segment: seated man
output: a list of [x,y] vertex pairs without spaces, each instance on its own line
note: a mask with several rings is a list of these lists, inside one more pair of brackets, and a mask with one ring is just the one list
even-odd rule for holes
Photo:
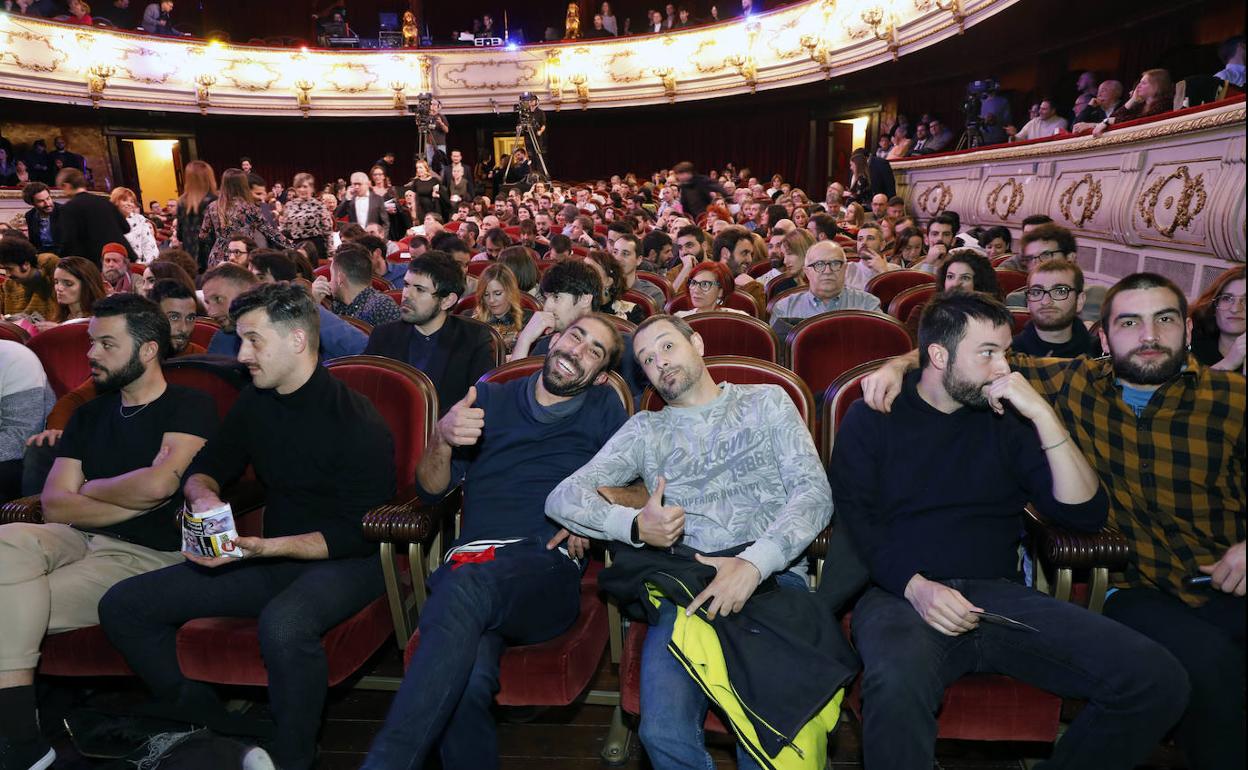
[[634,234],[621,234],[614,242],[611,248],[611,252],[620,267],[623,284],[626,290],[631,289],[636,290],[650,299],[656,312],[661,312],[666,301],[663,291],[655,284],[639,278],[637,274],[641,264],[639,257],[640,241]]
[[443,252],[433,250],[408,262],[399,320],[381,325],[373,330],[364,353],[402,361],[425,373],[433,383],[437,392],[440,414],[444,414],[461,399],[481,376],[495,367],[496,359],[490,330],[480,323],[451,313],[465,292],[463,274],[455,263]]
[[[628,421],[589,463],[562,482],[547,499],[547,514],[572,532],[633,545],[665,549],[677,542],[705,554],[748,544],[736,557],[697,559],[717,569],[715,580],[687,607],[688,614],[705,603],[709,619],[739,611],[763,580],[775,574],[782,588],[807,591],[804,550],[829,521],[832,511],[831,492],[811,437],[788,396],[778,386],[715,384],[703,363],[703,339],[681,319],[659,314],[643,321],[634,336],[635,355],[650,382],[668,404],[661,412],[640,412]],[[641,739],[655,767],[709,767],[712,761],[702,744],[702,727],[709,703],[704,693],[668,649],[678,607],[665,599],[658,624],[646,636],[641,665]],[[608,503],[595,491],[602,486],[621,486],[640,476],[654,494],[642,509]],[[739,767],[757,767],[750,755],[738,747]]]
[[1095,356],[1100,354],[1100,347],[1080,318],[1086,298],[1083,272],[1077,263],[1060,258],[1046,261],[1032,262],[1029,280],[1024,292],[1031,318],[1022,331],[1013,338],[1012,349],[1016,353],[1057,358],[1072,358],[1083,355]]
[[[369,234],[348,241],[362,247],[369,255],[371,274],[387,282],[394,289],[402,289],[404,276],[407,265],[403,262],[391,262],[387,259],[388,255],[388,249],[385,240],[378,236]],[[412,254],[413,258],[419,254]]]
[[54,288],[54,273],[60,258],[51,253],[37,254],[33,245],[19,234],[0,237],[0,268],[6,272],[8,280],[0,284],[0,314],[7,315],[21,314],[29,317],[32,321],[55,320],[59,314]]
[[101,255],[101,272],[109,294],[134,292],[133,288],[128,255],[124,245],[113,243],[104,245]]
[[[1054,749],[1051,763],[1060,767],[1132,768],[1143,761],[1181,714],[1189,686],[1180,664],[1160,645],[1097,614],[1030,589],[1021,582],[1018,553],[1023,507],[1031,502],[1043,516],[1078,530],[1097,531],[1106,521],[1107,500],[1098,479],[1051,406],[1007,362],[1012,317],[1001,304],[981,293],[938,294],[925,309],[919,328],[921,371],[907,375],[890,414],[879,414],[856,402],[839,429],[830,468],[840,516],[868,567],[873,585],[853,609],[853,637],[864,663],[862,691],[864,760],[870,767],[932,767],[937,729],[936,714],[947,686],[966,673],[1002,673],[1065,697],[1089,701]],[[908,484],[895,484],[878,468],[909,467]],[[1004,615],[1031,628],[1004,628],[982,614]]]
[[367,250],[362,246],[348,241],[337,248],[331,261],[329,278],[318,277],[313,286],[313,295],[317,300],[330,299],[332,313],[358,319],[373,327],[400,319],[399,309],[393,299],[371,286],[372,268]]
[[852,288],[864,290],[871,279],[880,274],[901,269],[901,266],[890,263],[883,255],[885,248],[882,231],[878,222],[867,222],[859,227],[856,238],[856,249],[859,260],[855,262],[848,262],[846,269],[846,285]]
[[251,370],[253,383],[241,393],[217,436],[210,440],[188,471],[182,491],[194,512],[221,506],[220,491],[251,466],[266,490],[263,537],[238,537],[245,558],[225,556],[212,559],[187,554],[188,561],[117,584],[99,601],[100,618],[107,636],[158,698],[163,713],[201,725],[224,715],[210,686],[185,679],[177,663],[176,634],[182,623],[204,616],[256,617],[277,733],[271,752],[279,768],[309,768],[313,763],[327,679],[327,662],[321,639],[324,633],[381,595],[384,585],[376,545],[364,540],[360,520],[366,511],[390,499],[395,490],[393,441],[386,424],[367,398],[351,390],[318,364],[318,318],[313,301],[302,288],[288,284],[264,284],[245,292],[231,303],[230,314],[243,343],[237,358]]
[[[1175,736],[1194,768],[1240,767],[1245,763],[1244,707],[1245,571],[1245,380],[1242,374],[1207,369],[1185,351],[1190,334],[1185,295],[1171,281],[1153,273],[1127,275],[1108,291],[1102,306],[1100,341],[1109,356],[1066,360],[1013,355],[1009,363],[1052,403],[1111,497],[1109,522],[1133,544],[1126,571],[1111,576],[1115,590],[1105,603],[1104,614],[1163,644],[1184,666],[1191,684],[1191,698]],[[887,410],[899,391],[904,371],[916,365],[913,354],[896,359],[864,381],[864,399],[874,408]],[[1187,578],[1210,575],[1210,586],[1189,585]]]
[[[712,243],[710,252],[712,261],[724,262],[732,270],[737,288],[751,295],[760,306],[765,306],[765,286],[749,275],[747,271],[754,259],[755,254],[752,236],[744,227],[730,226],[716,234]],[[677,285],[673,282],[674,289],[678,291],[686,287]],[[689,276],[684,276],[684,280],[688,280]]]
[[878,297],[846,285],[846,271],[847,261],[842,248],[833,241],[818,241],[807,250],[804,260],[804,274],[809,290],[784,297],[777,302],[771,312],[771,324],[781,339],[785,339],[788,333],[800,320],[823,313],[839,310],[855,309],[877,311],[881,309]]
[[34,674],[44,636],[98,624],[97,601],[109,587],[125,578],[178,563],[181,540],[174,522],[182,503],[180,480],[189,463],[216,427],[216,413],[211,397],[201,392],[165,383],[160,364],[169,353],[169,323],[153,302],[127,293],[97,301],[88,329],[92,344],[88,352],[93,379],[102,394],[75,412],[59,445],[59,453],[42,494],[43,524],[13,523],[0,526],[0,706],[0,767],[47,768],[56,757],[36,724]]
[[[1024,226],[1024,231],[1021,241],[1021,251],[1005,260],[998,268],[1029,272],[1034,263],[1060,258],[1076,263],[1078,254],[1076,239],[1071,231],[1053,223],[1049,222],[1030,227]],[[1007,306],[1025,306],[1021,292],[1016,292],[1007,297]]]
[[614,325],[602,316],[586,315],[555,336],[540,373],[518,380],[477,385],[441,419],[416,473],[420,494],[432,503],[462,482],[464,489],[462,531],[444,564],[430,576],[431,594],[419,618],[420,644],[363,767],[373,770],[421,767],[439,746],[443,768],[498,768],[498,750],[491,704],[498,689],[499,661],[506,645],[532,644],[558,636],[576,620],[580,603],[581,558],[587,543],[574,537],[555,550],[566,537],[544,514],[545,500],[554,486],[590,459],[625,420],[626,413],[614,389],[603,383],[624,348]]

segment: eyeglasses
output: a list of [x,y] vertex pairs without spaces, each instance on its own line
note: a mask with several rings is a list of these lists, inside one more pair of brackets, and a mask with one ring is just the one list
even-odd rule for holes
[[1246,303],[1246,299],[1245,295],[1220,294],[1214,298],[1214,305],[1220,309],[1226,309],[1238,306],[1243,307]]
[[805,268],[810,269],[817,273],[821,274],[826,272],[837,273],[841,272],[846,266],[846,261],[835,260],[837,261],[818,261],[806,264]]
[[1050,249],[1024,258],[1025,261],[1037,260],[1045,262],[1055,258],[1064,256],[1064,252],[1059,249]]
[[1025,291],[1026,298],[1031,301],[1041,301],[1046,295],[1050,297],[1055,301],[1062,301],[1068,298],[1075,291],[1072,287],[1060,284],[1048,289],[1036,286],[1030,287]]
[[245,255],[249,254],[247,250],[228,249],[227,254],[231,256]]
[[717,287],[719,286],[718,281],[713,280],[695,281],[690,280],[689,283],[690,289],[695,288],[705,292]]

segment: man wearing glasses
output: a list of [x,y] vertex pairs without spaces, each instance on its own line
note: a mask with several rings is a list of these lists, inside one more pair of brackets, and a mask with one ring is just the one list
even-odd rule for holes
[[[1073,234],[1067,229],[1052,223],[1047,223],[1029,229],[1025,227],[1021,243],[1021,253],[1013,256],[997,267],[1001,269],[1009,269],[1028,272],[1036,261],[1046,261],[1057,258],[1064,258],[1074,262],[1077,254],[1077,245]],[[1007,306],[1012,306],[1007,300]]]
[[1054,358],[1073,358],[1083,355],[1094,357],[1100,354],[1100,346],[1079,318],[1086,299],[1083,273],[1077,263],[1063,258],[1032,261],[1029,283],[1022,291],[1032,317],[1023,330],[1013,339],[1012,348],[1015,352]]
[[795,324],[802,319],[832,311],[854,309],[876,311],[880,310],[880,303],[878,298],[863,291],[846,286],[846,257],[841,247],[832,241],[820,241],[811,246],[807,252],[804,261],[804,273],[809,290],[783,298],[774,307],[771,316],[772,327],[783,339]]

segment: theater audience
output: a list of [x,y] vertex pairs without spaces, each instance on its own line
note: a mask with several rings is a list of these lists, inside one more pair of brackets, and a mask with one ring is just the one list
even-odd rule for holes
[[1241,266],[1228,269],[1219,275],[1193,306],[1191,352],[1200,363],[1213,369],[1243,372],[1245,361],[1245,269]]
[[478,383],[444,415],[417,470],[417,487],[423,499],[432,503],[457,486],[463,486],[463,526],[445,561],[429,579],[432,592],[419,617],[421,642],[363,768],[422,767],[436,750],[444,767],[483,768],[498,766],[498,748],[492,704],[499,685],[499,659],[507,645],[537,643],[558,635],[575,621],[580,605],[581,562],[589,542],[559,529],[545,514],[546,497],[557,485],[592,458],[627,418],[616,391],[606,384],[607,373],[622,355],[623,343],[610,320],[586,314],[555,335],[540,372],[505,383]]
[[404,362],[425,373],[433,383],[437,392],[440,412],[444,413],[461,399],[473,383],[496,365],[491,335],[480,325],[451,314],[465,292],[463,274],[446,253],[434,249],[412,260],[407,266],[399,320],[378,326],[373,331],[363,352],[368,355],[378,355]]
[[[607,540],[628,552],[641,547],[670,550],[678,541],[700,563],[714,568],[714,578],[695,596],[660,598],[656,622],[647,633],[641,659],[641,740],[655,767],[692,767],[713,765],[702,741],[708,703],[706,695],[670,650],[678,611],[689,615],[704,607],[707,621],[740,613],[762,581],[775,577],[775,588],[807,593],[805,549],[830,520],[833,499],[810,434],[789,397],[776,385],[716,384],[705,366],[703,340],[683,320],[660,314],[644,322],[634,335],[635,356],[650,383],[668,405],[660,412],[642,411],[629,420],[589,462],[560,483],[546,499],[546,514],[575,534]],[[652,493],[632,504],[610,504],[596,490],[628,484],[639,476]],[[749,753],[739,744],[738,763],[745,767],[757,766]]]
[[882,228],[878,222],[869,222],[859,228],[856,237],[856,249],[859,260],[846,265],[846,286],[864,290],[871,279],[878,275],[900,269],[899,265],[892,264],[884,256],[887,250]]
[[1029,272],[1034,263],[1060,258],[1073,262],[1077,260],[1077,244],[1072,231],[1050,222],[1029,227],[1025,225],[1021,245],[1021,252],[1012,256],[1001,264],[999,268]]
[[200,240],[212,243],[207,262],[208,267],[212,268],[228,258],[235,262],[235,254],[226,252],[235,250],[233,244],[249,238],[253,245],[260,245],[269,248],[290,248],[291,244],[283,235],[264,218],[251,192],[247,174],[238,169],[227,169],[222,175],[219,197],[207,205],[199,234]]
[[[1245,389],[1243,374],[1207,369],[1188,353],[1187,301],[1180,289],[1163,276],[1141,272],[1123,278],[1108,291],[1101,308],[1100,342],[1109,355],[1102,358],[1050,359],[1011,354],[1009,364],[1056,407],[1067,431],[1100,477],[1110,496],[1110,523],[1132,543],[1127,570],[1112,576],[1112,590],[1103,613],[1159,642],[1184,665],[1191,685],[1191,696],[1175,736],[1192,767],[1235,767],[1245,759],[1244,688]],[[904,372],[915,365],[913,354],[892,361],[863,382],[864,400],[875,409],[888,409],[899,390]],[[1186,578],[1209,574],[1210,586],[1188,585]]]
[[312,294],[317,300],[330,299],[332,311],[337,315],[358,319],[374,327],[386,323],[400,321],[400,311],[394,300],[371,286],[372,270],[370,255],[361,244],[346,242],[337,249],[331,261],[329,278],[320,277],[313,283]]
[[[1046,517],[1079,531],[1096,531],[1106,522],[1107,498],[1099,480],[1052,406],[1020,375],[1009,372],[1010,314],[1000,303],[979,293],[938,295],[925,310],[919,330],[920,371],[907,374],[887,415],[855,403],[838,431],[831,468],[838,515],[868,567],[872,586],[853,608],[853,637],[864,663],[862,691],[864,761],[882,767],[926,767],[932,765],[937,729],[936,713],[947,684],[967,673],[1001,673],[1041,688],[1089,701],[1053,749],[1053,763],[1104,768],[1132,768],[1143,762],[1181,713],[1188,688],[1185,673],[1165,648],[1139,634],[1073,604],[1049,597],[1023,585],[1018,556],[1023,506],[1030,503]],[[890,484],[872,469],[904,463],[920,476],[911,485]],[[1016,630],[988,624],[981,615],[992,612],[1038,629],[1019,645]]]
[[804,277],[809,290],[784,297],[779,300],[772,309],[770,323],[782,340],[799,320],[823,313],[838,310],[856,309],[863,310],[880,310],[879,298],[860,290],[846,286],[846,258],[841,247],[831,240],[813,244],[806,253],[804,261]]
[[29,239],[39,253],[61,254],[62,243],[61,204],[54,202],[50,190],[47,185],[41,182],[30,182],[23,187],[22,200],[32,208],[25,213],[26,232]]
[[686,310],[677,311],[674,315],[681,318],[697,313],[717,311],[745,314],[744,311],[729,307],[724,304],[726,298],[734,292],[736,287],[729,269],[723,262],[701,262],[694,268],[692,277],[687,285],[691,308]]
[[980,238],[981,243],[986,255],[989,260],[994,260],[1005,257],[1011,254],[1013,239],[1008,227],[994,226],[986,229]]
[[333,217],[315,196],[315,181],[313,175],[306,173],[297,173],[292,182],[293,196],[289,196],[283,207],[280,219],[283,231],[292,242],[314,241],[319,254],[327,253],[329,240],[333,230]]
[[[766,298],[764,285],[747,273],[749,266],[760,259],[766,259],[765,247],[759,254],[756,248],[750,232],[739,226],[731,226],[722,230],[714,239],[711,245],[711,260],[725,263],[732,272],[738,290],[749,294],[760,307],[765,306]],[[679,291],[682,287],[673,281],[674,288]]]
[[644,244],[648,249],[646,255],[650,260],[650,264],[643,263],[641,259],[642,243],[634,234],[626,233],[616,238],[609,248],[611,254],[620,268],[622,277],[622,287],[626,290],[634,290],[648,297],[656,310],[661,310],[666,300],[663,290],[657,285],[649,281],[637,278],[638,269],[657,267],[671,257],[671,238],[664,233],[660,233],[666,242],[648,239]]
[[385,281],[394,289],[402,289],[404,276],[407,271],[407,265],[402,262],[390,262],[387,257],[387,251],[386,242],[380,237],[369,234],[348,239],[344,237],[344,242],[352,242],[366,249],[370,257],[372,275]]
[[521,245],[513,245],[503,250],[499,255],[498,263],[505,265],[512,271],[520,291],[539,299],[540,290],[539,286],[540,274],[534,254],[530,249]]
[[1223,69],[1216,73],[1215,77],[1241,89],[1245,87],[1245,39],[1242,33],[1227,39],[1219,46],[1218,55],[1224,65]]
[[61,208],[62,254],[89,259],[98,268],[103,247],[109,243],[124,243],[130,251],[130,259],[135,259],[135,255],[126,236],[130,227],[122,213],[107,199],[87,192],[85,177],[79,169],[66,168],[57,173],[56,184],[69,199]]
[[959,223],[947,213],[941,213],[932,219],[927,226],[927,249],[921,262],[911,265],[912,269],[917,269],[930,274],[935,275],[941,262],[953,246]]
[[22,315],[33,322],[58,320],[58,310],[55,298],[55,271],[60,259],[53,253],[37,253],[31,242],[19,235],[7,235],[0,239],[0,266],[7,275],[7,280],[0,284],[0,297],[3,315]]
[[179,480],[193,457],[215,430],[216,411],[208,394],[165,382],[160,365],[169,351],[169,323],[154,303],[130,293],[102,299],[88,328],[93,342],[87,355],[100,396],[77,410],[67,426],[42,495],[42,523],[11,523],[0,526],[0,607],[5,629],[0,638],[0,756],[9,767],[50,767],[57,755],[42,736],[36,715],[35,673],[44,636],[98,624],[97,603],[107,589],[123,579],[181,562],[179,530],[171,525],[183,504]]
[[1100,353],[1100,345],[1079,318],[1086,300],[1083,271],[1078,264],[1062,257],[1042,262],[1034,261],[1024,293],[1031,319],[1020,333],[1014,337],[1012,348],[1014,352],[1053,358],[1072,358],[1083,355],[1094,356]]
[[[55,399],[43,367],[37,356],[21,342],[0,339],[0,504],[18,497],[22,494],[23,462],[26,442],[43,430],[45,417]],[[4,673],[0,671],[0,689],[2,689]],[[5,696],[0,692],[0,704]]]
[[1169,72],[1164,69],[1149,69],[1144,72],[1134,89],[1130,98],[1109,116],[1096,125],[1092,135],[1099,137],[1109,126],[1126,121],[1152,116],[1172,110],[1174,106],[1175,88]]
[[1028,121],[1021,130],[1017,130],[1010,126],[1004,128],[1011,141],[1022,141],[1053,136],[1065,132],[1068,126],[1066,119],[1058,115],[1052,100],[1046,98],[1040,102],[1040,109],[1039,116]]
[[1072,130],[1076,132],[1081,132],[1090,130],[1115,112],[1120,104],[1123,91],[1123,84],[1116,80],[1106,80],[1099,85],[1094,96],[1082,110],[1077,110],[1075,121]]
[[889,261],[903,268],[912,268],[923,261],[926,239],[923,233],[916,229],[907,228],[899,229],[892,248],[889,254]]
[[105,245],[101,257],[102,268],[101,273],[106,285],[107,294],[133,292],[137,292],[133,285],[129,263],[127,257],[127,251],[124,245],[115,243]]
[[[942,292],[977,292],[989,294],[999,301],[1003,300],[995,271],[979,250],[967,248],[954,248],[942,262],[936,273],[936,284]],[[917,318],[914,330],[918,331]]]
[[242,294],[231,303],[230,316],[243,342],[237,357],[252,373],[252,384],[242,391],[216,436],[211,437],[188,470],[182,490],[192,511],[206,511],[222,505],[221,492],[251,467],[266,490],[262,536],[237,538],[244,558],[187,556],[184,562],[116,584],[99,601],[100,620],[109,639],[152,692],[163,712],[200,725],[229,717],[210,685],[185,678],[177,663],[176,636],[180,625],[195,618],[225,615],[256,618],[276,730],[270,751],[278,767],[299,769],[312,767],[327,685],[327,661],[321,635],[385,592],[376,545],[364,539],[360,521],[366,511],[389,500],[395,492],[394,441],[386,424],[369,400],[329,374],[318,362],[318,312],[304,289],[292,284],[262,284]]
[[159,250],[157,245],[155,228],[151,221],[144,215],[141,206],[132,190],[124,187],[115,187],[110,194],[110,200],[123,216],[130,229],[124,234],[138,263],[147,263],[156,258]]
[[100,272],[95,264],[83,258],[70,256],[60,259],[54,271],[54,291],[57,304],[56,321],[44,321],[36,324],[42,332],[64,322],[89,318],[93,313],[94,304],[106,296],[108,292]]
[[599,249],[592,249],[582,263],[597,271],[602,287],[601,299],[598,310],[603,313],[627,320],[634,324],[640,323],[646,315],[646,310],[636,303],[622,299],[623,291],[623,276],[618,264],[610,254]]
[[517,336],[533,315],[533,311],[524,307],[521,302],[521,293],[513,272],[505,264],[496,264],[486,268],[480,276],[479,285],[483,287],[473,314],[476,319],[490,324],[502,335],[508,355],[513,351]]
[[759,282],[766,286],[766,295],[768,299],[803,283],[804,279],[803,269],[805,256],[810,247],[816,242],[808,230],[795,229],[783,234],[780,243],[780,266],[772,269],[758,278]]
[[175,245],[193,256],[201,273],[207,269],[209,256],[214,243],[200,237],[204,216],[208,207],[217,198],[217,185],[215,173],[211,166],[204,161],[196,160],[186,164],[183,174],[184,178],[183,194],[177,200],[175,216]]

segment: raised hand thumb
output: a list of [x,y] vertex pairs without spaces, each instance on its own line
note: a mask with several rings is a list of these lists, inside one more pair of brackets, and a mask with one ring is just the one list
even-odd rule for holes
[[650,499],[657,504],[662,504],[662,499],[665,491],[666,481],[663,476],[659,476],[656,481],[656,485],[654,490],[651,494]]
[[477,397],[475,386],[470,386],[470,387],[464,397],[459,403],[461,405],[470,407],[474,405]]

